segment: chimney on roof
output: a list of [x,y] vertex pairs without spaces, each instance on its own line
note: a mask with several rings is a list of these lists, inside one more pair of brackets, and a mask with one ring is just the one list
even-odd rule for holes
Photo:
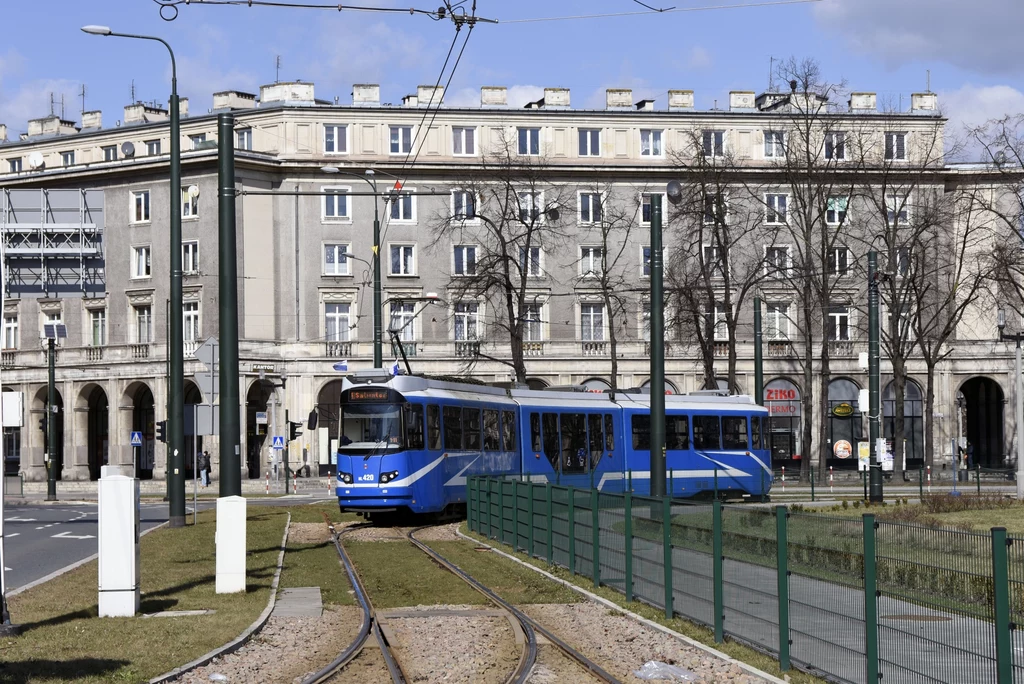
[[610,110],[623,109],[630,109],[632,106],[632,93],[631,89],[606,89],[606,109]]
[[252,109],[256,107],[256,95],[239,91],[221,91],[213,94],[213,110],[236,109]]
[[82,130],[90,129],[89,130],[102,128],[102,112],[99,110],[82,112]]
[[6,142],[8,139],[7,124],[0,124],[0,142]]
[[507,106],[507,88],[502,86],[483,86],[481,89],[481,107],[503,107]]
[[417,103],[426,106],[439,106],[443,103],[444,90],[444,86],[420,85],[417,89]]
[[402,97],[402,102],[403,106],[408,107],[414,107],[418,106],[418,99],[417,95],[410,94]]
[[654,106],[655,100],[651,99],[643,99],[637,102],[635,106],[638,111],[654,111]]
[[851,113],[874,113],[877,111],[876,102],[876,93],[872,92],[850,92],[849,109]]
[[694,92],[691,90],[670,90],[668,93],[668,103],[670,111],[692,110],[694,107]]
[[752,91],[730,91],[730,111],[753,111],[755,107],[755,93]]
[[[124,121],[125,125],[160,122],[169,120],[169,113],[167,109],[150,105],[143,103],[135,103],[124,107]],[[178,111],[183,111],[180,107]]]
[[277,103],[302,104],[312,105],[315,101],[315,91],[314,84],[310,82],[294,81],[296,82],[281,82],[260,86],[260,104]]
[[28,121],[28,137],[32,137],[44,135],[65,135],[77,133],[79,129],[75,126],[75,122],[64,120],[55,114],[50,116],[31,120]]
[[380,86],[377,84],[354,84],[352,92],[353,105],[358,106],[379,106],[380,102]]
[[188,117],[189,113],[189,101],[187,97],[179,97],[179,118],[184,118]]
[[913,93],[911,96],[911,111],[917,113],[924,113],[931,114],[936,112],[937,108],[937,94],[928,92],[926,93]]
[[539,109],[545,107],[545,98],[541,98],[541,99],[534,101],[527,102],[524,106],[525,109]]
[[566,109],[570,107],[570,89],[566,88],[545,88],[543,101],[546,108],[561,108]]

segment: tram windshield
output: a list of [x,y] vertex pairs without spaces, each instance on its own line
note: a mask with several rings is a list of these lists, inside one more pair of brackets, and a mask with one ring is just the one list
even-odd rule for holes
[[341,406],[341,432],[338,447],[339,451],[345,453],[370,455],[387,451],[404,449],[401,413],[402,404],[392,403],[348,403]]

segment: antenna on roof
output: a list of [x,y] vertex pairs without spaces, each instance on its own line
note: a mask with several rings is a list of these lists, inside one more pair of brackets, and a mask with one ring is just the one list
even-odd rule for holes
[[281,56],[277,55],[275,59],[275,83],[279,83],[279,75],[281,63]]
[[61,120],[65,119],[65,97],[63,92],[61,95]]
[[81,111],[85,113],[86,107],[85,101],[86,95],[86,85],[81,83],[79,94],[81,98],[82,102],[82,106]]
[[134,79],[132,79],[131,82],[131,87],[130,94],[131,92],[131,97],[130,101],[134,104],[136,101],[136,92],[134,83]]
[[54,114],[54,96],[53,92],[49,92],[50,104],[50,115],[53,116]]
[[768,83],[768,92],[773,92],[774,86],[773,82],[774,70],[773,63],[774,65],[774,57],[770,56],[769,76]]
[[930,85],[930,69],[926,69],[926,92],[930,93],[931,92]]

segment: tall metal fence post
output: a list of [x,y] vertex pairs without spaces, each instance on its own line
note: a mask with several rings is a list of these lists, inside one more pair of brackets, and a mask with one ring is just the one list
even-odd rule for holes
[[722,643],[724,639],[724,593],[723,560],[723,528],[722,503],[716,499],[713,503],[713,587],[714,609],[714,637],[716,643]]
[[924,495],[924,469],[923,467],[918,471],[919,477],[919,500],[923,503]]
[[816,500],[815,491],[815,466],[812,464],[810,468],[810,481],[811,497],[813,503]]
[[668,494],[670,498],[674,496],[674,480],[673,471],[670,469],[668,469],[669,485]]
[[866,657],[866,681],[870,684],[878,683],[879,675],[878,628],[877,609],[876,523],[874,514],[863,514],[864,563],[864,581]]
[[593,584],[595,588],[600,586],[601,581],[600,576],[600,533],[599,510],[599,497],[597,489],[591,489],[592,529],[592,566]]
[[777,566],[778,629],[779,637],[779,660],[780,670],[787,671],[791,668],[790,657],[789,587],[788,550],[788,509],[784,506],[776,506]]
[[528,517],[529,521],[527,529],[528,538],[527,545],[527,552],[531,559],[534,555],[534,529],[535,523],[534,500],[534,492],[535,488],[533,482],[527,480],[528,504]]
[[546,514],[547,518],[546,523],[546,543],[547,561],[549,565],[553,563],[553,501],[552,486],[549,480],[546,484],[546,503],[547,509]]
[[624,553],[625,557],[624,584],[625,600],[630,603],[633,599],[633,535],[632,526],[633,522],[632,509],[631,492],[624,492],[624,509],[625,513],[624,524],[624,540],[625,546]]
[[512,480],[512,522],[513,526],[512,543],[512,549],[514,552],[519,550],[519,546],[518,542],[519,536],[519,509],[518,480]]
[[975,468],[976,480],[977,494],[979,495],[981,494],[980,471],[980,465],[976,465]]
[[671,530],[671,498],[667,496],[662,499],[663,543],[664,599],[666,619],[672,619],[674,615],[672,574],[673,570]]
[[575,546],[575,495],[573,486],[568,486],[568,563],[570,574],[575,575],[575,557],[576,553]]
[[475,531],[474,520],[474,493],[473,489],[474,485],[474,480],[472,477],[468,477],[466,494],[467,498],[467,525],[470,531]]
[[490,502],[491,482],[489,478],[484,480],[485,485],[484,490],[482,493],[483,497],[482,503],[484,508],[483,513],[483,521],[485,524],[485,529],[481,529],[481,534],[488,538],[491,538],[491,531]]
[[633,493],[632,478],[632,471],[633,470],[629,469],[627,474],[628,488],[629,493]]
[[995,614],[997,680],[998,684],[1013,684],[1013,652],[1011,634],[1010,598],[1008,568],[1008,542],[1006,528],[994,526],[991,530],[992,540],[993,587]]
[[[506,516],[505,511],[506,489],[506,480],[499,480],[499,541],[514,546],[515,541],[514,534],[511,543],[507,540],[506,533]],[[514,517],[514,504],[513,506],[513,519]],[[515,503],[513,496],[513,504]]]

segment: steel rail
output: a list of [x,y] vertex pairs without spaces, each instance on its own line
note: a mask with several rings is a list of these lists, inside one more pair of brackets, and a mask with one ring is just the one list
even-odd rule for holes
[[[423,526],[411,530],[406,534],[409,541],[442,567],[451,572],[496,604],[516,617],[527,636],[528,646],[527,651],[532,651],[531,661],[536,659],[536,634],[539,633],[595,677],[609,684],[622,684],[619,680],[570,645],[542,626],[526,614],[507,602],[460,568],[414,537],[415,533],[430,526]],[[532,663],[524,670],[517,670],[515,682],[525,682],[533,667]]]

